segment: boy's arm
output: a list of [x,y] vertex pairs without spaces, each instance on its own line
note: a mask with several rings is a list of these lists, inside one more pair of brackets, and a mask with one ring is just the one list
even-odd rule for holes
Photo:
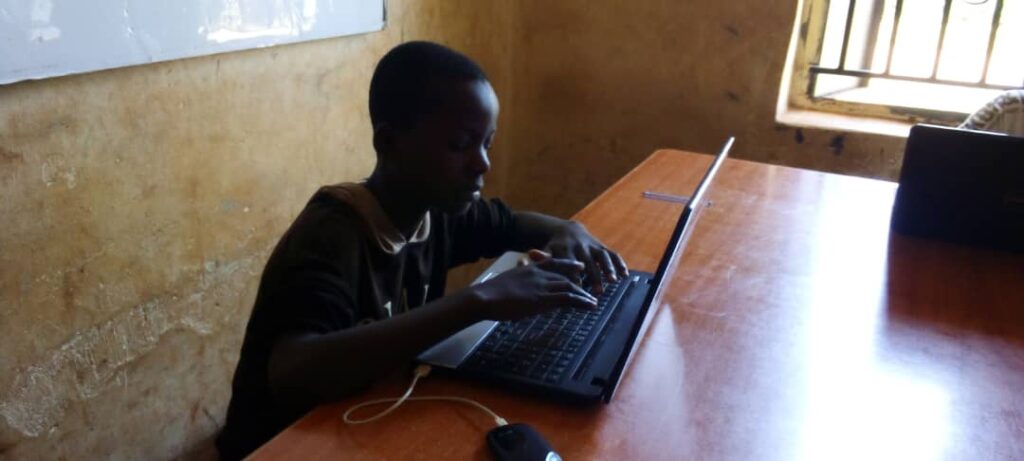
[[365,387],[375,380],[405,363],[420,351],[478,319],[481,300],[471,293],[461,292],[440,299],[391,318],[326,334],[299,332],[284,336],[273,347],[268,364],[268,376],[271,389],[280,404],[290,410],[301,410],[351,394]]
[[268,377],[273,393],[284,408],[291,411],[299,411],[320,403],[332,401],[363,388],[376,379],[413,359],[419,353],[452,333],[481,319],[514,319],[560,307],[592,308],[597,300],[570,281],[582,268],[579,263],[569,260],[550,259],[539,264],[513,269],[485,283],[473,286],[388,319],[329,333],[293,333],[278,340],[271,352],[268,367]]
[[600,292],[602,278],[612,280],[625,277],[628,273],[628,269],[623,259],[615,252],[604,245],[590,234],[582,224],[538,213],[525,211],[515,211],[514,216],[514,246],[516,250],[522,251],[535,248],[545,248],[556,258],[570,259],[584,263],[595,291]]

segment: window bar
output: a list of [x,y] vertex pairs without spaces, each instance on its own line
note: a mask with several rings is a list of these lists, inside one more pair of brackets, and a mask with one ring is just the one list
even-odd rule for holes
[[852,25],[856,0],[849,0],[848,10],[845,25],[843,41],[841,49],[841,56],[840,54],[838,69],[842,70],[846,70],[846,59],[852,27]]
[[866,39],[864,49],[866,50],[859,65],[859,69],[872,69],[873,57],[879,46],[879,33],[884,14],[885,0],[869,0],[868,5],[869,10],[868,13],[869,21]]
[[985,83],[970,83],[959,81],[936,79],[925,77],[917,77],[898,75],[884,74],[863,70],[856,70],[846,69],[842,70],[817,66],[810,66],[811,73],[816,75],[820,74],[839,75],[861,78],[879,78],[913,82],[943,84],[949,84],[961,86],[968,86],[980,88],[991,89],[1007,90],[1019,88],[1019,86],[1012,85]]
[[889,74],[893,58],[895,44],[902,11],[903,0],[896,0],[895,10],[892,29],[888,51],[886,66],[882,74],[887,75]]
[[938,43],[931,73],[931,78],[936,78],[939,63],[949,20],[952,2],[952,0],[945,0],[943,15]]
[[1001,17],[1003,4],[1003,0],[996,0],[996,4],[991,27],[989,40],[983,70],[983,75],[979,83],[986,83],[989,71],[991,57],[994,49],[995,40],[996,40],[998,27]]

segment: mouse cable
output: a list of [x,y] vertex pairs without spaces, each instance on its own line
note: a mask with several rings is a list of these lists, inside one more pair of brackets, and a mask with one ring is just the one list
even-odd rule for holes
[[[422,364],[416,367],[412,381],[404,394],[397,398],[384,398],[367,401],[356,405],[348,409],[343,415],[343,420],[348,424],[363,424],[378,420],[397,409],[404,401],[452,401],[471,405],[489,414],[498,426],[503,426],[509,424],[506,420],[479,402],[466,398],[451,396],[430,396],[410,397],[418,380],[428,375],[431,370],[429,365]],[[380,412],[370,417],[362,419],[354,419],[349,416],[360,408],[384,403],[394,402],[391,406]]]

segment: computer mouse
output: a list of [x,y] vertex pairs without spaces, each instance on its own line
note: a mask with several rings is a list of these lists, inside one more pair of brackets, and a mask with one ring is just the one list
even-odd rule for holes
[[516,423],[497,427],[487,433],[487,443],[495,457],[499,461],[561,461],[561,457],[555,452],[547,441],[533,428],[523,423]]

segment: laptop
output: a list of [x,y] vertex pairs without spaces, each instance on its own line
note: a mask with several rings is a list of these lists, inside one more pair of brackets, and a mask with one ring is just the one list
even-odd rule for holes
[[1024,138],[994,133],[917,124],[912,128],[907,141],[898,188],[892,214],[891,226],[894,231],[908,235],[963,244],[1015,251],[1024,251]]
[[[713,179],[732,146],[735,138],[729,137],[683,208],[655,274],[632,270],[627,278],[605,285],[603,293],[598,296],[598,307],[588,310],[564,308],[514,321],[481,321],[442,341],[419,355],[418,361],[455,374],[565,401],[590,402],[611,400],[653,304],[667,282],[666,275],[674,264],[695,224],[699,208]],[[473,282],[483,282],[516,265],[520,254],[507,252]]]

